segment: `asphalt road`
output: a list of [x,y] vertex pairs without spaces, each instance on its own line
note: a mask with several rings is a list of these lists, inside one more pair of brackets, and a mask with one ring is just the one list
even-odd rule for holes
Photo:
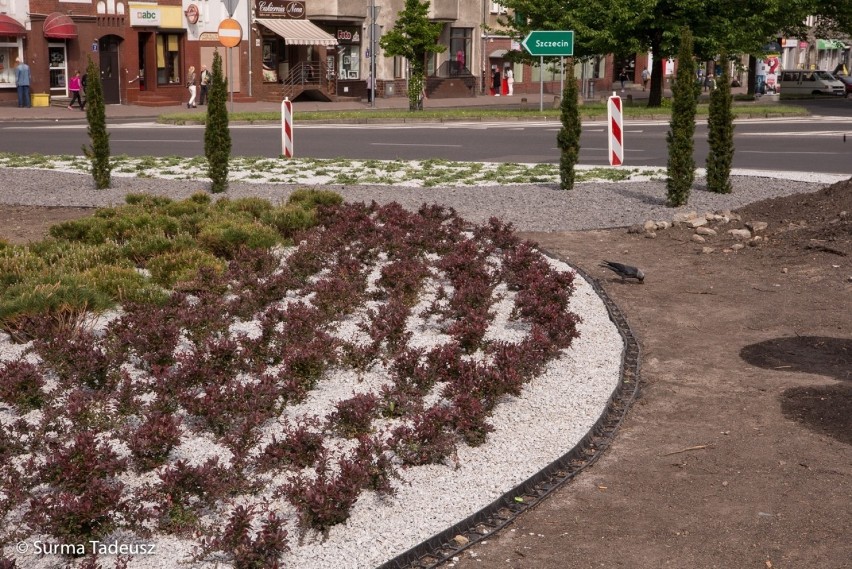
[[[299,157],[367,159],[414,159],[437,158],[466,161],[511,162],[559,162],[556,140],[559,122],[531,122],[387,124],[365,125],[296,124],[294,139],[295,155]],[[735,129],[735,167],[852,174],[852,117],[809,117],[796,119],[756,119],[737,121]],[[163,125],[144,123],[114,123],[109,126],[112,153],[135,156],[154,155],[194,156],[203,154],[204,127]],[[89,143],[85,121],[74,123],[0,123],[0,151],[31,153],[80,155],[82,146]],[[669,127],[666,121],[627,121],[624,126],[625,165],[648,166],[665,166],[667,159],[666,133]],[[278,125],[250,125],[232,124],[233,155],[276,157],[281,154],[281,132]],[[603,165],[608,163],[606,123],[590,122],[583,125],[580,164]],[[707,125],[702,121],[697,125],[695,150],[696,163],[702,167],[707,153]]]

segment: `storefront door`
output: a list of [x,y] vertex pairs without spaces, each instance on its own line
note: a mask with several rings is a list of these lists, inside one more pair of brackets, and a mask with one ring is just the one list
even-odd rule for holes
[[121,39],[115,36],[103,36],[99,42],[101,79],[102,83],[104,100],[105,104],[121,104],[120,88],[119,46]]

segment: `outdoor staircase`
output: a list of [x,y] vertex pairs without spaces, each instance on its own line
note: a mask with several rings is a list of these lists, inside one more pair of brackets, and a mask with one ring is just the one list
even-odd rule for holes
[[291,68],[287,76],[282,79],[281,87],[276,96],[274,95],[271,100],[281,102],[285,97],[292,101],[300,99],[316,100],[329,102],[338,99],[335,95],[335,82],[332,74],[324,62],[301,62]]
[[50,107],[67,107],[71,101],[71,97],[62,97],[50,95]]
[[[179,105],[182,103],[176,101],[172,98],[168,98],[164,96],[156,94],[152,92],[139,92],[139,98],[132,104],[145,107],[162,107]],[[185,106],[185,101],[182,105]]]

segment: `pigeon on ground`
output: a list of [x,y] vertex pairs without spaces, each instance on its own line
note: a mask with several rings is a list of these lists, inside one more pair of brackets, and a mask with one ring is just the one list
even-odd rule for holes
[[635,267],[616,262],[604,261],[599,266],[609,269],[617,274],[624,280],[628,278],[636,279],[638,282],[643,283],[645,276],[641,270]]

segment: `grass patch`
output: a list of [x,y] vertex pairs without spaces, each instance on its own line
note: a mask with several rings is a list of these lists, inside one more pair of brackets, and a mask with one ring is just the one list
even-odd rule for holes
[[[343,122],[366,123],[393,120],[404,122],[435,121],[435,122],[513,120],[533,121],[542,120],[559,120],[561,111],[557,108],[546,108],[540,111],[533,95],[527,104],[529,108],[505,109],[477,108],[453,109],[428,109],[416,112],[400,109],[325,111],[311,111],[297,112],[294,121],[299,122]],[[806,110],[796,106],[760,103],[741,99],[735,106],[735,114],[743,116],[771,114],[775,116],[800,116],[808,114]],[[623,112],[625,117],[669,119],[671,115],[670,105],[654,108],[645,107],[643,102],[625,106]],[[259,111],[229,113],[230,122],[281,122],[281,111]],[[177,112],[160,115],[156,122],[167,124],[205,124],[206,114]],[[581,119],[601,119],[607,116],[606,104],[601,103],[584,104],[580,109]],[[700,116],[707,116],[709,105],[701,102],[696,113]]]

